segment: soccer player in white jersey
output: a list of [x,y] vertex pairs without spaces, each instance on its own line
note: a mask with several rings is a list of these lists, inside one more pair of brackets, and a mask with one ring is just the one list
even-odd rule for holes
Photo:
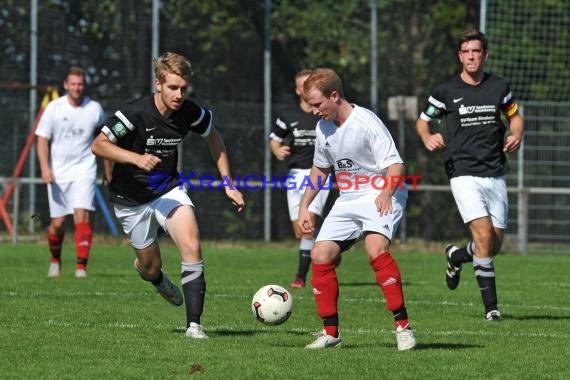
[[[276,125],[270,135],[270,147],[272,152],[278,160],[283,161],[288,158],[289,168],[288,176],[292,179],[291,183],[298,184],[287,189],[287,203],[295,237],[300,240],[298,266],[295,280],[289,285],[293,288],[305,288],[306,276],[310,267],[310,252],[314,245],[315,239],[314,233],[303,235],[297,227],[297,221],[300,203],[304,190],[300,185],[309,174],[313,158],[316,133],[315,129],[319,118],[312,113],[311,107],[305,100],[303,96],[303,84],[305,80],[311,73],[311,69],[304,69],[295,74],[295,91],[300,100],[293,109],[288,109],[280,114],[276,121]],[[314,225],[317,221],[317,217],[323,215],[329,192],[329,188],[321,190],[308,208]],[[290,144],[284,143],[290,138]]]
[[51,220],[47,230],[48,245],[52,256],[48,272],[48,277],[61,277],[61,254],[65,231],[66,215],[73,215],[75,227],[75,243],[77,257],[75,275],[78,279],[87,277],[86,268],[91,248],[92,234],[89,217],[89,213],[94,210],[94,203],[96,180],[96,158],[90,150],[95,130],[104,120],[103,110],[99,103],[84,95],[86,74],[80,67],[71,67],[63,83],[66,94],[48,104],[42,115],[36,131],[37,139],[37,155],[41,171],[41,178],[47,185],[50,214]]
[[372,111],[349,102],[344,98],[341,79],[335,71],[327,68],[315,69],[304,84],[305,96],[314,113],[321,118],[317,126],[315,153],[309,179],[315,188],[307,187],[301,202],[298,221],[300,229],[306,233],[315,230],[307,208],[319,191],[317,184],[329,175],[331,167],[335,168],[340,195],[323,223],[311,253],[312,265],[312,285],[318,313],[323,320],[324,330],[316,334],[318,339],[305,347],[313,349],[341,346],[337,305],[339,293],[339,285],[335,268],[341,263],[341,253],[351,247],[359,237],[363,236],[365,249],[370,264],[386,300],[387,309],[394,314],[397,345],[398,350],[408,350],[416,346],[415,335],[410,325],[405,305],[400,271],[390,252],[391,242],[404,212],[407,199],[407,190],[404,179],[405,169],[392,137],[383,123]]
[[[469,30],[462,33],[458,39],[458,57],[462,65],[461,73],[435,87],[422,113],[416,122],[416,130],[428,151],[445,150],[445,168],[450,181],[452,193],[464,223],[469,227],[472,239],[464,246],[448,245],[445,249],[447,263],[446,282],[449,289],[456,289],[459,284],[461,270],[464,263],[472,262],[484,305],[486,321],[499,321],[501,317],[498,306],[493,258],[500,251],[508,220],[508,202],[506,180],[508,165],[505,153],[512,153],[520,148],[524,131],[524,121],[518,110],[517,104],[505,78],[483,72],[488,53],[488,41],[485,35],[477,30]],[[439,132],[431,133],[430,128],[435,120],[445,119],[447,132],[446,138]],[[508,121],[509,127],[505,126],[501,118],[502,113]],[[505,139],[507,129],[510,134]]]

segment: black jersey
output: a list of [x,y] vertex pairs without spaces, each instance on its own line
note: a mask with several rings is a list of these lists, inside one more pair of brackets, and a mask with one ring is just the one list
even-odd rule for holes
[[162,160],[150,173],[134,165],[128,164],[115,163],[113,170],[113,176],[109,186],[109,201],[119,204],[130,206],[143,204],[156,198],[178,186],[177,162],[178,158],[178,146],[190,131],[200,134],[204,137],[210,133],[212,116],[211,111],[201,107],[193,101],[186,99],[178,110],[174,111],[168,118],[162,116],[156,107],[153,94],[129,102],[119,109],[115,114],[106,121],[102,131],[112,142],[125,149],[141,154],[149,153],[158,157]]
[[449,178],[465,175],[484,177],[494,177],[506,174],[508,167],[506,157],[503,151],[504,138],[507,128],[501,119],[501,112],[510,117],[517,112],[517,106],[507,82],[501,77],[486,73],[480,84],[475,86],[467,84],[458,75],[434,88],[421,118],[427,121],[444,118],[446,122],[447,133],[446,142],[446,157],[445,168]]
[[274,128],[270,135],[270,138],[282,142],[287,139],[290,139],[290,143],[291,155],[289,161],[289,168],[294,169],[307,169],[312,167],[316,134],[315,128],[320,118],[311,113],[306,113],[298,106],[293,109],[288,110],[278,117]]

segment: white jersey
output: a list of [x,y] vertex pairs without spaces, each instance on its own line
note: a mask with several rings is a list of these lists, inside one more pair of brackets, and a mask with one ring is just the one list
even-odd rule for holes
[[91,147],[96,127],[104,122],[104,115],[103,110],[99,103],[90,99],[89,97],[85,97],[81,106],[76,108],[70,104],[66,95],[50,102],[44,111],[36,131],[36,135],[50,140],[50,166],[54,174],[56,182],[60,183],[71,182],[75,180],[89,178],[96,179],[96,159],[91,151]]
[[[315,166],[322,168],[334,167],[336,177],[341,196],[368,193],[378,194],[387,186],[393,186],[390,182],[386,183],[387,168],[392,164],[403,163],[390,134],[383,122],[371,111],[353,104],[353,110],[343,124],[339,127],[332,121],[320,120],[317,126],[315,153],[313,162]],[[396,186],[400,191],[408,191]]]

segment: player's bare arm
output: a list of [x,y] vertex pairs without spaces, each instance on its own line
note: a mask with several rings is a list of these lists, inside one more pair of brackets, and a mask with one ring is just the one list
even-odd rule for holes
[[104,168],[104,178],[107,183],[110,183],[112,179],[113,166],[113,162],[110,161],[106,159],[103,160]]
[[443,136],[439,133],[432,134],[430,131],[430,126],[428,122],[420,118],[416,121],[415,128],[417,133],[421,139],[424,144],[425,148],[429,151],[433,151],[445,148],[445,142]]
[[53,183],[55,180],[53,173],[49,164],[49,140],[43,137],[38,136],[37,141],[37,146],[36,148],[37,152],[37,156],[40,166],[41,173],[41,177],[44,183]]
[[272,139],[271,141],[270,139],[270,147],[272,152],[279,161],[282,161],[291,154],[289,146],[284,145],[280,142],[276,140]]
[[391,164],[387,169],[386,179],[388,183],[375,200],[375,204],[378,212],[382,215],[387,215],[393,212],[392,197],[395,192],[398,188],[400,182],[404,181],[405,171],[405,167],[401,164]]
[[[211,155],[215,162],[221,177],[233,183],[233,179],[231,175],[229,161],[225,145],[221,136],[215,128],[212,128],[212,130],[206,139]],[[239,190],[225,186],[225,190],[226,194],[236,208],[238,213],[244,210],[245,202],[243,195]]]
[[516,151],[520,148],[522,141],[524,133],[524,120],[520,114],[517,113],[509,119],[509,123],[510,135],[506,139],[504,147],[504,152],[509,153]]
[[320,190],[318,186],[319,183],[325,183],[324,179],[328,178],[330,172],[330,168],[322,168],[312,165],[309,177],[310,183],[313,185],[305,187],[305,191],[299,207],[299,216],[297,222],[298,226],[302,234],[310,234],[314,232],[315,228],[314,224],[308,209],[309,206]]
[[100,133],[94,140],[92,147],[93,154],[102,158],[113,162],[133,164],[142,169],[150,172],[162,160],[158,157],[150,154],[139,154],[122,148],[111,142],[107,136],[103,133]]

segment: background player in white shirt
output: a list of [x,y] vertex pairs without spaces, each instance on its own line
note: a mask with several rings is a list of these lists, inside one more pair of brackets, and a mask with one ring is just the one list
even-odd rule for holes
[[96,127],[104,121],[104,113],[100,104],[84,95],[86,74],[80,67],[71,67],[63,83],[66,94],[48,104],[42,115],[36,131],[37,139],[37,155],[41,171],[41,178],[47,185],[51,221],[47,230],[48,245],[52,256],[48,277],[59,277],[61,273],[61,251],[64,238],[66,216],[72,214],[75,226],[75,243],[77,254],[75,276],[80,279],[87,276],[86,267],[89,257],[92,238],[92,232],[89,219],[89,212],[94,210],[94,203],[96,180],[96,158],[91,151],[91,145]]
[[[270,147],[272,152],[278,160],[283,161],[288,158],[289,164],[288,176],[293,179],[291,183],[298,184],[287,190],[287,203],[295,237],[300,240],[298,267],[295,280],[289,285],[293,288],[305,288],[306,276],[310,267],[310,252],[314,245],[315,234],[302,234],[297,225],[299,207],[304,190],[300,185],[309,174],[313,158],[316,133],[315,129],[319,118],[312,113],[311,106],[303,99],[303,83],[311,73],[311,69],[304,69],[295,74],[295,90],[300,102],[292,109],[285,111],[277,118],[275,127],[270,135]],[[320,191],[309,207],[310,214],[313,224],[316,224],[317,217],[323,215],[329,192],[328,188]],[[283,143],[290,138],[290,144]]]
[[[341,78],[332,69],[315,69],[304,84],[305,97],[315,113],[323,119],[318,124],[314,159],[310,174],[311,183],[317,184],[320,178],[326,178],[334,165],[336,176],[344,179],[339,185],[340,195],[324,221],[311,254],[312,262],[312,285],[318,313],[323,320],[324,330],[317,334],[317,339],[306,347],[313,349],[335,347],[341,345],[337,304],[339,292],[339,285],[335,268],[340,264],[342,252],[348,249],[360,236],[364,236],[364,243],[369,262],[375,273],[376,280],[385,296],[387,309],[394,314],[398,350],[412,349],[416,344],[414,333],[410,326],[404,300],[400,270],[389,251],[391,242],[405,209],[408,188],[402,183],[405,170],[402,161],[391,136],[382,121],[371,111],[348,102],[344,97]],[[304,234],[315,230],[308,211],[308,206],[320,189],[307,187],[301,203],[298,222]]]

